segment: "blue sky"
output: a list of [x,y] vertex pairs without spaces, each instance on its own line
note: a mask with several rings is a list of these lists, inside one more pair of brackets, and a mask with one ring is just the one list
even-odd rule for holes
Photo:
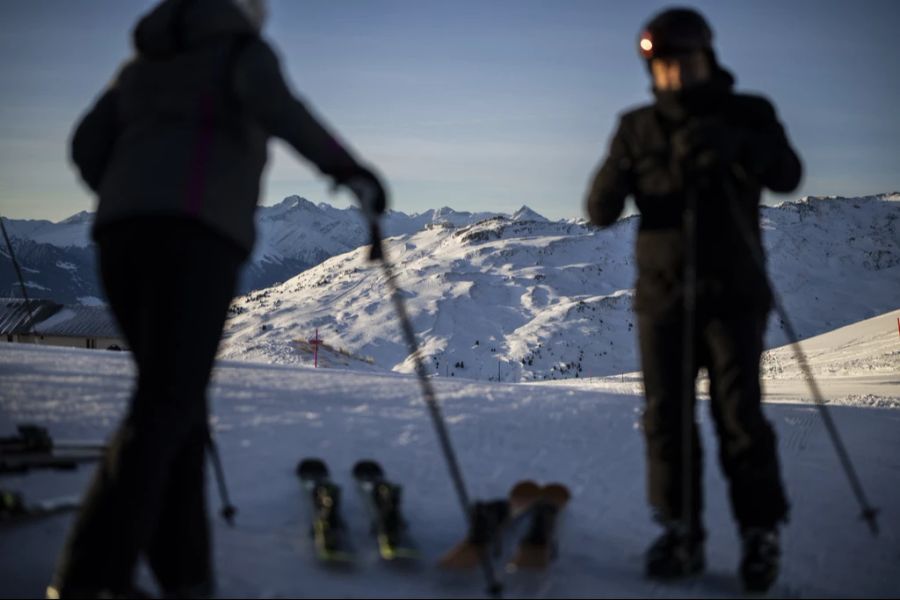
[[[414,212],[447,205],[457,209],[513,211],[524,203],[552,218],[583,216],[583,196],[590,176],[602,158],[618,112],[649,100],[649,78],[635,50],[636,35],[647,18],[669,4],[660,2],[438,0],[280,1],[271,2],[271,18],[264,32],[278,50],[292,86],[361,157],[377,166],[389,181],[394,209]],[[763,94],[772,99],[807,169],[803,187],[788,198],[810,195],[863,195],[900,189],[900,51],[895,36],[900,24],[900,2],[773,1],[685,3],[700,9],[713,24],[720,61],[737,75],[738,89]],[[0,214],[15,218],[63,218],[96,205],[69,165],[67,144],[74,123],[130,52],[130,32],[135,20],[155,2],[112,0],[80,2],[6,0],[0,4]],[[347,195],[332,196],[325,181],[281,143],[275,141],[261,203],[272,204],[291,194],[347,206]]]

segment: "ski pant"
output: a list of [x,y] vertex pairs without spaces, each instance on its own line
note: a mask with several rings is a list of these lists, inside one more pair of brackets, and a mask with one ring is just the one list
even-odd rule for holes
[[[767,316],[763,313],[711,315],[697,314],[694,345],[695,363],[690,370],[695,379],[701,365],[707,367],[710,383],[710,407],[719,444],[719,460],[728,482],[732,510],[739,527],[772,527],[787,517],[788,505],[781,480],[774,432],[762,413],[759,365]],[[692,446],[690,471],[691,493],[690,513],[685,515],[683,505],[683,416],[684,403],[682,354],[683,326],[682,315],[657,317],[638,313],[638,324],[646,402],[642,419],[646,445],[649,502],[660,522],[685,521],[688,517],[702,535],[702,461],[700,440],[694,414],[696,399],[691,397]]]
[[63,596],[102,590],[128,591],[138,558],[144,556],[164,592],[212,583],[209,524],[206,513],[204,460],[208,434],[206,390],[240,266],[246,255],[239,247],[200,224],[185,219],[156,217],[137,219],[111,225],[97,236],[101,277],[111,308],[136,362],[137,382],[126,416],[111,441],[108,452],[96,472],[61,557],[54,583]]

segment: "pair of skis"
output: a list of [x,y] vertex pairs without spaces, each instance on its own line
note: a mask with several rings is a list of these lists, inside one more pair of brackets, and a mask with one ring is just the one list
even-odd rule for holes
[[46,429],[36,425],[24,424],[18,426],[18,435],[0,438],[0,474],[9,473],[24,473],[36,469],[72,470],[82,463],[100,460],[105,452],[106,446],[97,442],[54,441]]
[[[22,424],[17,427],[17,435],[4,437],[0,437],[0,474],[20,474],[39,469],[74,470],[79,464],[101,460],[105,454],[106,446],[97,442],[54,441],[45,427],[29,424]],[[9,524],[42,517],[73,510],[78,508],[80,500],[77,496],[68,496],[36,501],[26,501],[22,494],[14,491],[0,489],[0,523]]]
[[80,498],[76,496],[67,496],[38,501],[26,501],[20,493],[7,490],[0,490],[0,524],[13,524],[77,509],[80,504]]
[[441,567],[452,570],[471,569],[478,566],[484,552],[491,552],[497,559],[502,555],[504,538],[507,532],[521,530],[520,524],[528,522],[516,548],[506,565],[506,570],[511,573],[520,570],[545,570],[556,557],[557,551],[556,531],[559,514],[567,504],[571,495],[567,487],[558,483],[542,485],[530,480],[523,480],[514,485],[506,498],[485,502],[478,502],[473,507],[473,517],[467,537],[443,556],[438,563]]
[[[419,552],[408,536],[407,524],[401,513],[402,488],[398,484],[388,481],[380,464],[371,460],[361,460],[353,467],[353,476],[369,517],[371,532],[376,541],[379,557],[386,561],[409,561],[419,558]],[[354,550],[350,540],[350,533],[341,513],[341,488],[331,478],[327,465],[321,459],[309,458],[301,461],[297,467],[297,474],[310,502],[312,517],[312,537],[317,557],[324,562],[334,564],[348,564],[354,561]]]

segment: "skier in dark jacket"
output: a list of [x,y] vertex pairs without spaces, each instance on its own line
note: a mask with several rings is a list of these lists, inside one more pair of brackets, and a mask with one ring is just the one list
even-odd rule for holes
[[266,11],[262,0],[164,0],[143,17],[134,30],[135,57],[128,62],[75,129],[71,155],[86,183],[100,196],[93,234],[99,248],[100,271],[110,305],[133,353],[137,368],[137,385],[128,410],[93,481],[60,560],[48,597],[113,597],[135,594],[132,580],[139,555],[145,557],[166,597],[195,597],[211,594],[214,583],[206,509],[204,459],[209,440],[206,389],[239,270],[254,244],[254,213],[270,136],[283,138],[336,184],[351,189],[371,215],[385,211],[385,192],[377,177],[354,158],[289,91],[275,54],[259,34]]
[[728,482],[732,508],[744,543],[740,574],[747,589],[766,590],[778,575],[778,525],[787,518],[788,506],[781,480],[774,434],[761,409],[759,363],[771,297],[763,262],[758,210],[762,187],[785,193],[797,188],[802,168],[770,103],[762,97],[733,93],[734,78],[718,64],[712,45],[712,32],[702,16],[690,9],[669,9],[649,21],[638,42],[653,80],[654,103],[623,114],[605,159],[589,190],[586,207],[593,225],[611,226],[621,215],[626,197],[633,196],[641,216],[635,251],[638,269],[635,299],[646,400],[643,422],[648,464],[648,499],[665,532],[646,552],[647,576],[666,579],[694,574],[704,568],[700,445],[694,415],[694,384],[700,366],[709,374],[712,417],[719,440],[719,458]]

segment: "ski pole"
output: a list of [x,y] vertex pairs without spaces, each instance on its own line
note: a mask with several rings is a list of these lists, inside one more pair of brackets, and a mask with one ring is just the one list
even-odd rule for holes
[[234,526],[234,517],[238,510],[230,501],[220,456],[217,445],[214,440],[211,431],[207,424],[206,433],[206,440],[207,446],[210,452],[210,457],[213,464],[222,506],[220,514],[229,526]]
[[16,273],[29,317],[29,321],[32,335],[36,343],[38,343],[38,337],[34,315],[32,311],[31,305],[24,282],[24,280],[9,237],[3,221],[3,217],[0,217],[0,229],[5,240],[14,269]]
[[[428,377],[420,354],[420,350],[394,270],[384,251],[380,227],[376,216],[364,206],[364,211],[369,222],[371,238],[370,261],[380,261],[404,337],[413,360],[418,381],[440,443],[445,460],[461,506],[471,528],[474,520],[474,516],[462,473],[434,390]],[[480,557],[481,564],[488,586],[487,591],[494,597],[500,597],[502,593],[502,585],[498,580],[487,548],[483,548]]]
[[768,279],[764,258],[747,221],[741,212],[737,196],[727,176],[724,180],[728,204],[743,240],[750,252],[755,266],[769,283],[774,308],[782,321],[792,349],[809,386],[815,404],[821,415],[834,447],[853,491],[861,508],[860,518],[866,521],[873,535],[877,536],[879,531],[877,520],[878,510],[870,505],[848,454],[803,351],[799,343],[799,338],[772,282]]
[[684,265],[684,315],[682,349],[682,505],[682,515],[686,535],[691,536],[693,527],[693,500],[694,472],[693,465],[694,407],[696,390],[695,375],[695,343],[697,279],[696,216],[697,204],[695,191],[685,186],[686,178],[682,171],[682,182],[685,192],[685,207],[683,218],[685,252]]

